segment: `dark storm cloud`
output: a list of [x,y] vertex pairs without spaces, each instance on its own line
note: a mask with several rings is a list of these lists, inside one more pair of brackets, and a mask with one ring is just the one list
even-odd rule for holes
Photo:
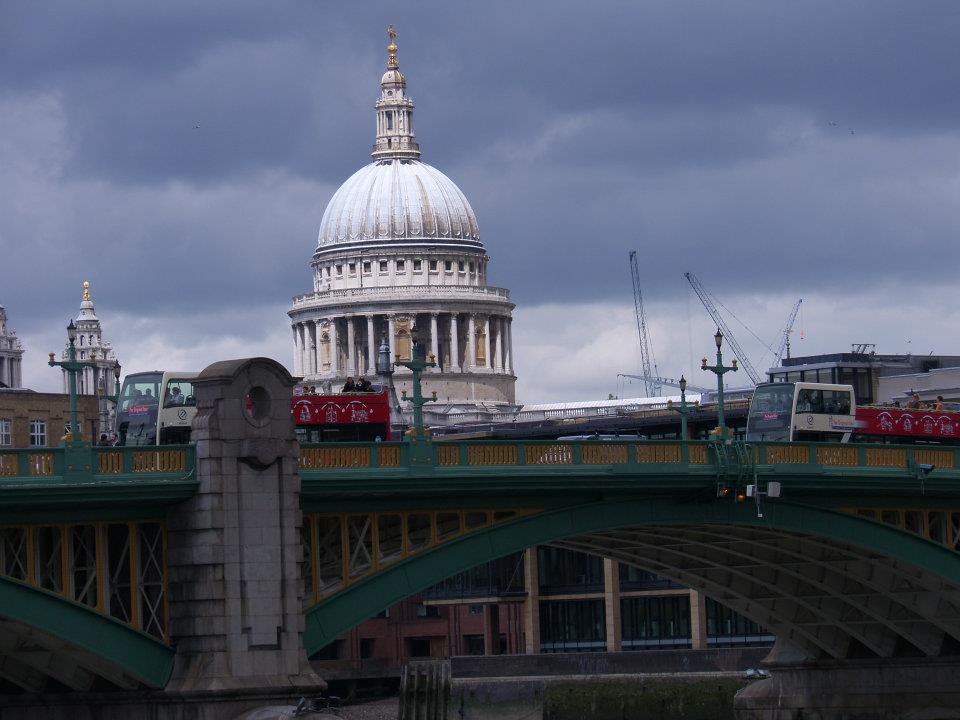
[[645,285],[663,299],[683,292],[682,270],[694,270],[719,292],[821,289],[885,278],[942,279],[953,273],[960,121],[960,4],[953,2],[610,2],[589,3],[326,3],[5,3],[0,10],[0,130],[0,262],[7,270],[45,268],[44,273],[13,272],[0,298],[25,324],[74,306],[79,275],[89,275],[129,313],[179,312],[275,303],[310,288],[308,264],[322,210],[336,186],[367,160],[387,21],[399,25],[401,65],[408,76],[424,159],[450,174],[474,204],[492,257],[494,281],[512,288],[520,303],[621,298],[627,293],[626,250],[640,247]]

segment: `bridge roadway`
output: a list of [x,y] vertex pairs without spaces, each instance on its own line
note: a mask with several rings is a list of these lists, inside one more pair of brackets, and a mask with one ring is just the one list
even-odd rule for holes
[[[168,707],[172,697],[202,697],[235,711],[239,689],[257,689],[243,702],[300,694],[321,684],[305,657],[392,603],[478,564],[536,544],[552,544],[621,560],[700,590],[777,633],[776,656],[788,664],[927,661],[952,664],[960,652],[960,461],[957,448],[790,443],[482,441],[296,445],[288,410],[293,379],[275,362],[256,359],[216,363],[198,377],[197,446],[158,448],[69,448],[0,450],[0,678],[35,698],[45,693],[74,691],[62,717],[82,694],[110,688],[162,691]],[[764,488],[771,480],[782,483],[782,497],[737,501],[748,483]],[[538,621],[528,618],[528,645],[537,646]],[[754,717],[791,717],[759,709]],[[8,701],[28,713],[29,699]]]

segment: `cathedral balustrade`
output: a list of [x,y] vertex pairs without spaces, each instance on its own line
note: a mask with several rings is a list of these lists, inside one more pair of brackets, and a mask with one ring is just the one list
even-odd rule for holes
[[303,294],[293,297],[293,310],[322,306],[330,303],[325,301],[348,299],[399,299],[413,297],[423,297],[448,299],[455,298],[496,298],[509,301],[510,294],[508,289],[488,286],[483,287],[450,285],[411,285],[407,286],[375,287],[336,289]]

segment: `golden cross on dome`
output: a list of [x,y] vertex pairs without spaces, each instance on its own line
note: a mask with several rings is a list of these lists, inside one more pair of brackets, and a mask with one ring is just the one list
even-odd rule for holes
[[387,32],[390,42],[387,48],[389,54],[387,68],[395,71],[399,67],[396,55],[398,47],[395,41],[397,34],[393,25],[392,24],[388,26]]
[[91,297],[89,289],[90,285],[89,281],[83,281],[83,301],[91,301]]

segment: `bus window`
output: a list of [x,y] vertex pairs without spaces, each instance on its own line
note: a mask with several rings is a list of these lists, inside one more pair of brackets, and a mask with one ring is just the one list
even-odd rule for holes
[[851,408],[851,403],[850,392],[846,391],[826,390],[823,393],[823,412],[830,414],[850,414]]
[[823,407],[823,402],[822,391],[806,388],[798,390],[797,397],[796,413],[812,413],[821,414],[824,412]]
[[152,404],[156,403],[160,385],[160,374],[139,377],[129,382],[125,382],[120,401],[121,410],[127,410],[131,405]]
[[849,391],[831,390],[822,390],[803,388],[797,392],[797,413],[827,414],[832,415],[840,414],[845,415],[851,414],[851,397]]
[[167,384],[163,407],[168,408],[182,406],[196,406],[195,397],[193,391],[192,383],[188,380],[184,379],[170,379]]

